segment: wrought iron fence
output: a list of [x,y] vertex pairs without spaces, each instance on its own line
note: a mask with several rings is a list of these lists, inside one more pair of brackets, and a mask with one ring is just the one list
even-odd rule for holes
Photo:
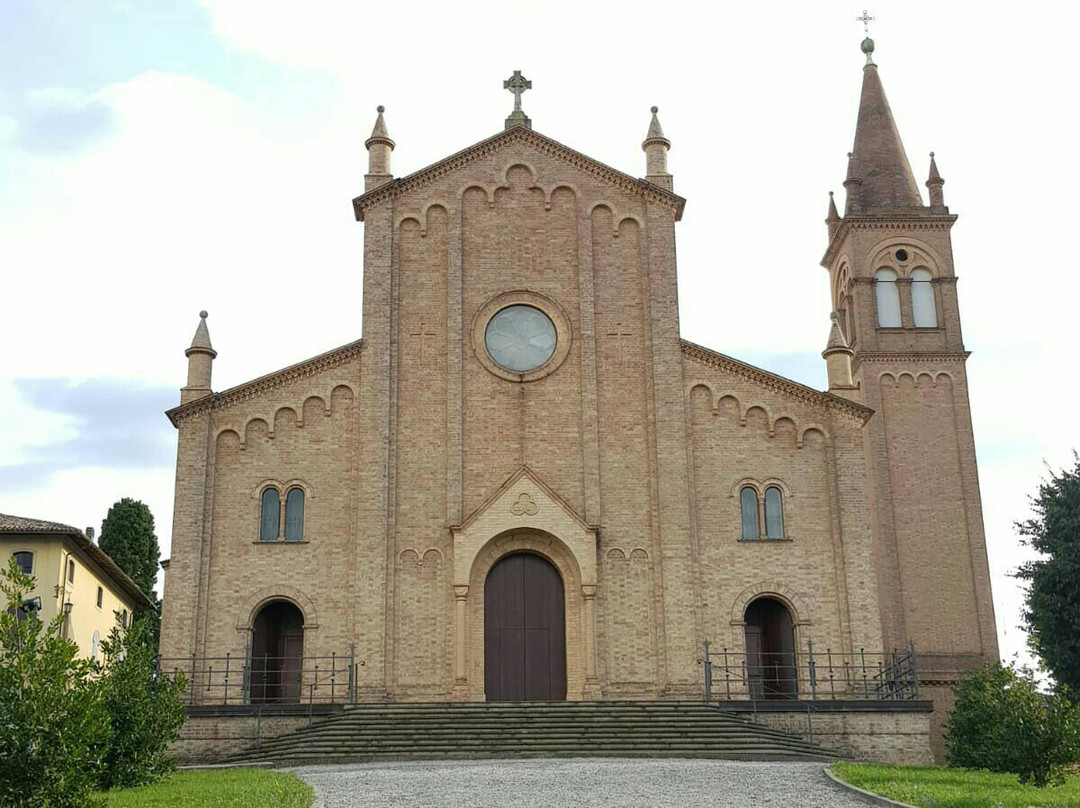
[[862,701],[913,700],[919,698],[914,647],[883,653],[872,653],[862,650],[846,653],[816,650],[811,640],[804,651],[747,653],[714,648],[706,641],[704,651],[705,696],[708,703],[731,701],[792,701],[853,700]]
[[187,705],[293,704],[342,704],[355,702],[357,664],[352,654],[344,655],[333,653],[327,656],[273,656],[235,657],[230,654],[220,657],[205,657],[159,658],[157,662],[158,674],[172,679],[183,675],[188,683],[183,697]]

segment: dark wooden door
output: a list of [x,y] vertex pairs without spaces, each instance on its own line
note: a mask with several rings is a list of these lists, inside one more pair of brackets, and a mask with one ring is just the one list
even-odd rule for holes
[[784,604],[771,598],[759,598],[748,607],[745,616],[746,658],[748,685],[754,698],[775,699],[793,699],[797,697],[798,687],[795,659],[794,628],[790,613]]
[[564,700],[566,695],[565,607],[563,583],[557,570],[546,559],[530,554],[515,554],[502,559],[490,571],[485,584],[485,690],[488,701],[547,700]]
[[250,665],[249,698],[254,703],[295,702],[300,698],[303,649],[303,616],[295,606],[286,602],[274,602],[263,608],[254,621]]

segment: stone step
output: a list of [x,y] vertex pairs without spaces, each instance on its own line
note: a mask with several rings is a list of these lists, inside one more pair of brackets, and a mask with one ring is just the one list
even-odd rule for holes
[[345,711],[282,736],[266,740],[229,758],[233,762],[268,760],[281,765],[297,765],[302,762],[542,757],[611,756],[705,757],[739,759],[831,759],[837,757],[795,735],[717,712],[700,703],[674,702],[500,703],[409,704],[369,704],[349,706]]

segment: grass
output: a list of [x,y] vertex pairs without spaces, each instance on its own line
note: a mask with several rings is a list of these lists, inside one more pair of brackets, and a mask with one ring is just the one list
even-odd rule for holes
[[945,768],[867,764],[835,763],[831,771],[841,779],[864,790],[921,808],[1077,808],[1080,804],[1080,775],[1069,776],[1063,786],[1042,788],[1020,785],[1017,776],[978,771]]
[[311,787],[294,775],[266,770],[244,769],[225,769],[225,770],[177,772],[150,786],[116,791],[107,793],[107,808],[234,808],[308,808],[315,798]]

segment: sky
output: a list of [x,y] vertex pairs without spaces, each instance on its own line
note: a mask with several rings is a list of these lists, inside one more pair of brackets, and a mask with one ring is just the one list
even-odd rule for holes
[[[0,15],[0,512],[98,528],[110,505],[124,495],[146,501],[156,518],[163,558],[169,555],[176,434],[162,412],[178,402],[199,309],[207,309],[215,349],[214,388],[224,389],[361,337],[362,224],[354,222],[350,200],[361,192],[375,106],[386,105],[396,175],[408,174],[499,131],[514,102],[501,83],[516,68],[534,82],[522,103],[536,130],[636,177],[646,173],[642,144],[653,104],[673,145],[668,159],[677,192],[689,201],[677,230],[682,334],[687,338],[821,389],[827,385],[821,352],[829,330],[825,214],[830,189],[841,203],[861,80],[862,7],[837,1],[756,3],[474,1],[457,3],[236,0],[2,0]],[[1012,524],[1029,515],[1029,498],[1051,471],[1072,464],[1080,433],[1075,417],[1078,263],[1073,245],[1080,167],[1075,141],[1075,57],[1054,32],[1076,31],[1080,12],[1074,3],[1035,2],[1014,6],[920,0],[881,0],[870,11],[881,77],[919,183],[935,150],[951,211],[960,215],[953,237],[990,561],[1003,657],[1024,651],[1020,587],[1009,573],[1029,556]]]

